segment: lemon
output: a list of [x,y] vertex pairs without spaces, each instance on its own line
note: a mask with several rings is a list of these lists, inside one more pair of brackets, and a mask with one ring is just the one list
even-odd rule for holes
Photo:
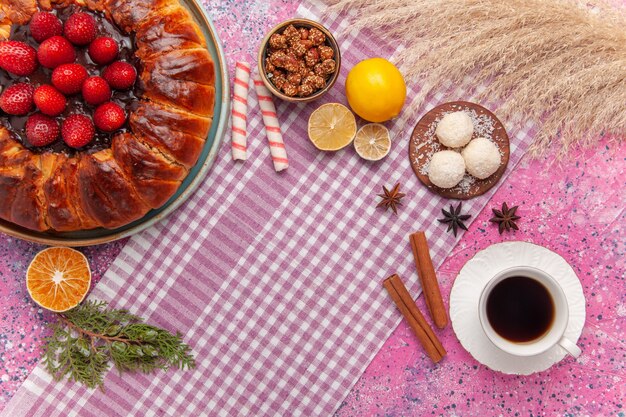
[[382,58],[371,58],[360,62],[351,69],[346,80],[346,93],[349,104],[353,111],[362,118],[371,122],[383,122],[398,116],[404,104],[406,96],[406,85],[403,77],[399,70],[390,62]]
[[328,103],[321,106],[312,113],[308,122],[308,135],[314,146],[321,150],[328,151],[335,151],[345,147],[352,142],[356,132],[356,120],[354,114],[344,105],[337,103]]
[[364,159],[371,161],[377,161],[387,156],[391,148],[391,141],[389,132],[387,128],[380,124],[375,123],[371,124],[368,124],[359,129],[354,140],[354,146],[357,153],[360,156]]

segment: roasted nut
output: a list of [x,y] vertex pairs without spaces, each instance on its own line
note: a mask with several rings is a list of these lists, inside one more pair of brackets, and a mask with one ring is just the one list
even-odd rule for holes
[[311,85],[315,90],[320,89],[325,87],[325,81],[323,77],[316,75],[309,75],[303,79],[302,84],[307,84]]
[[270,73],[274,77],[286,77],[286,73],[283,71],[279,69],[276,69]]
[[307,84],[303,84],[298,87],[298,94],[300,97],[304,97],[312,95],[314,91],[314,89],[311,85]]
[[289,45],[291,46],[296,42],[302,39],[299,31],[293,25],[289,25],[284,31],[282,34],[286,38]]
[[290,97],[296,96],[298,92],[298,88],[294,85],[287,82],[287,83],[284,84],[282,89],[285,95],[289,96]]
[[283,64],[287,59],[287,54],[284,52],[280,51],[278,52],[274,52],[269,55],[268,60],[270,64],[276,67],[277,67]]
[[287,83],[287,79],[283,76],[277,76],[270,78],[271,82],[279,89],[282,90]]
[[311,42],[309,41],[303,41],[301,40],[297,42],[291,48],[294,53],[296,57],[300,58],[303,57],[306,53],[308,49],[306,45],[305,46],[305,42]]
[[295,85],[300,85],[302,81],[302,75],[298,73],[289,73],[287,77],[288,82]]
[[311,68],[307,67],[303,62],[301,62],[301,66],[299,67],[297,72],[304,78],[305,77],[309,76],[311,71]]
[[325,77],[335,72],[336,68],[336,62],[332,59],[327,59],[320,63],[316,65],[315,64],[314,70],[315,74],[319,76]]
[[309,30],[306,28],[302,27],[298,29],[298,30],[300,34],[300,38],[303,40],[307,40],[309,35]]
[[269,39],[269,45],[271,48],[278,49],[283,49],[287,48],[287,39],[284,35],[278,34],[273,34]]
[[274,72],[273,71],[277,68],[270,62],[270,58],[266,58],[265,61],[265,71],[268,73]]
[[294,56],[281,51],[278,51],[270,56],[270,63],[279,68],[283,68],[290,72],[298,71],[301,62]]
[[312,41],[313,45],[317,46],[322,45],[326,41],[326,37],[323,32],[316,28],[311,28],[309,31],[309,35],[308,39]]
[[289,72],[294,72],[298,70],[300,62],[298,60],[294,59],[290,59],[285,65],[284,68]]
[[308,50],[305,57],[305,64],[309,67],[314,67],[320,60],[320,56],[319,51],[317,47],[313,47]]
[[330,47],[325,45],[321,45],[320,47],[319,45],[319,50],[320,58],[323,60],[332,59],[334,56],[334,50]]

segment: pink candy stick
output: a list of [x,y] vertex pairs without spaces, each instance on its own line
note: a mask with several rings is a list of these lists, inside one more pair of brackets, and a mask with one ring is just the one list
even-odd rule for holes
[[275,171],[279,172],[288,168],[289,165],[286,151],[282,136],[280,127],[271,94],[263,83],[258,74],[254,75],[254,83],[262,114]]
[[251,69],[249,63],[237,62],[234,83],[234,92],[232,106],[232,154],[233,160],[247,160],[247,101],[249,86],[249,81]]

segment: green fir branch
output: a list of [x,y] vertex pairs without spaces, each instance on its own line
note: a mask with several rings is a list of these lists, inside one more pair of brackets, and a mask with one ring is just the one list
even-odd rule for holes
[[55,380],[61,380],[65,377],[85,385],[90,388],[103,387],[103,377],[110,367],[110,361],[120,373],[138,371],[149,373],[159,369],[166,370],[172,367],[183,369],[195,368],[195,361],[189,346],[183,343],[181,333],[174,335],[166,330],[144,323],[143,319],[120,309],[115,310],[107,309],[107,303],[102,301],[88,301],[73,309],[59,315],[60,321],[50,325],[53,333],[47,340],[43,356],[43,364]]

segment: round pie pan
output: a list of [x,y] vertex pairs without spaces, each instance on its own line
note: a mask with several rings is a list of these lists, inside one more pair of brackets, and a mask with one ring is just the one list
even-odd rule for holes
[[0,231],[11,236],[25,240],[48,245],[77,247],[101,244],[121,239],[138,233],[162,220],[182,205],[195,191],[203,182],[214,162],[227,126],[229,104],[230,100],[228,71],[224,52],[215,27],[207,13],[197,0],[181,0],[181,4],[187,8],[199,25],[207,40],[207,47],[215,63],[216,76],[215,85],[215,106],[212,125],[207,140],[197,163],[190,171],[178,190],[162,207],[150,211],[141,219],[119,228],[110,230],[102,228],[82,231],[58,233],[32,231],[0,219]]

